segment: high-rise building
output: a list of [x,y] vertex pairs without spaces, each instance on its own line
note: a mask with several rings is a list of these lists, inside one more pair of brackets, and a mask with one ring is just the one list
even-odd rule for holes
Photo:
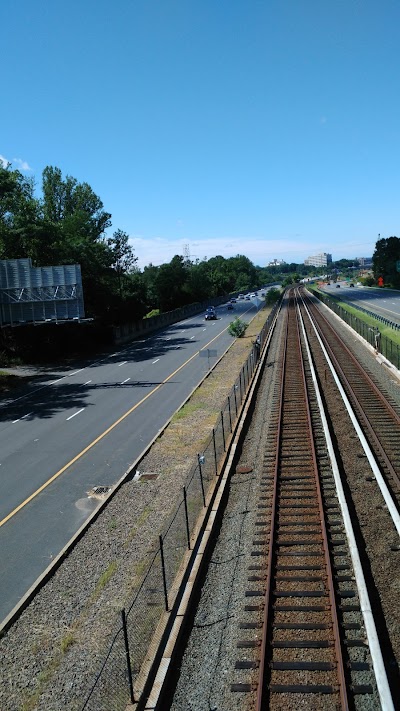
[[327,266],[332,263],[332,255],[327,253],[321,253],[313,256],[310,256],[304,260],[304,264],[306,265],[318,267],[321,266]]

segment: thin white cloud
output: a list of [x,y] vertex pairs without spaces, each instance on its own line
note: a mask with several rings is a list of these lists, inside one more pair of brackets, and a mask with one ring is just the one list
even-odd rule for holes
[[307,256],[321,252],[332,252],[330,245],[319,248],[315,248],[315,242],[311,240],[285,237],[273,239],[274,240],[256,237],[234,237],[208,238],[201,240],[191,241],[189,237],[170,239],[158,237],[152,239],[137,235],[130,237],[130,243],[138,259],[138,267],[142,269],[150,264],[157,266],[164,263],[168,263],[174,255],[184,255],[184,246],[189,245],[191,260],[209,258],[220,255],[226,258],[233,257],[239,254],[245,254],[255,265],[264,266],[273,259],[283,259],[288,262],[302,263]]
[[8,164],[12,163],[16,165],[20,170],[25,171],[30,171],[32,170],[27,161],[25,161],[19,158],[13,158],[12,161],[11,161],[0,154],[0,163],[2,164],[3,168],[6,168]]
[[13,163],[17,165],[22,171],[29,171],[33,170],[31,168],[27,162],[19,158],[13,158]]

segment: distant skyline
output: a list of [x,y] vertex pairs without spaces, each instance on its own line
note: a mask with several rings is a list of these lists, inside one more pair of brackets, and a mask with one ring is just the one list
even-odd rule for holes
[[260,267],[277,258],[301,264],[310,255],[328,251],[334,260],[372,256],[378,237],[400,236],[399,207],[400,112],[398,30],[400,26],[399,0],[348,0],[324,4],[317,0],[203,0],[197,4],[183,0],[121,0],[113,5],[102,0],[71,0],[67,5],[57,0],[21,0],[0,6],[3,60],[1,84],[3,104],[0,120],[0,159],[36,179],[38,191],[44,166],[53,165],[82,182],[88,182],[112,215],[111,233],[119,228],[128,233],[140,267],[169,261],[188,246],[192,259],[244,254]]

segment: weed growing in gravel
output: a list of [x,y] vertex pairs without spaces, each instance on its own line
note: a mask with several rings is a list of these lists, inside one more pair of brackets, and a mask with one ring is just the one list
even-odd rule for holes
[[71,632],[69,632],[62,638],[60,647],[63,654],[66,653],[69,648],[76,642],[76,638],[74,634]]
[[171,422],[175,422],[181,420],[186,417],[189,416],[198,410],[205,406],[201,401],[196,403],[189,401],[178,411],[172,416]]
[[147,505],[143,510],[141,514],[127,536],[124,545],[126,547],[128,546],[137,533],[137,532],[144,524],[151,513],[151,509]]
[[118,567],[117,561],[112,561],[104,572],[100,576],[92,596],[92,600],[97,598],[101,592],[107,584],[116,571]]
[[108,522],[107,527],[107,529],[110,531],[112,531],[116,529],[117,527],[117,523],[115,518],[113,518]]

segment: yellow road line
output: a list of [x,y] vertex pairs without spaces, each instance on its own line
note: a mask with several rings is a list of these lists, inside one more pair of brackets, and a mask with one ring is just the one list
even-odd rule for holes
[[[198,351],[166,378],[163,382],[158,385],[141,400],[124,414],[71,460],[51,477],[26,499],[22,502],[4,518],[0,522],[0,527],[2,526],[31,501],[85,454],[108,434],[135,410],[147,400],[151,396],[197,356]],[[227,327],[204,346],[203,348],[207,347],[221,335],[229,327]]]

